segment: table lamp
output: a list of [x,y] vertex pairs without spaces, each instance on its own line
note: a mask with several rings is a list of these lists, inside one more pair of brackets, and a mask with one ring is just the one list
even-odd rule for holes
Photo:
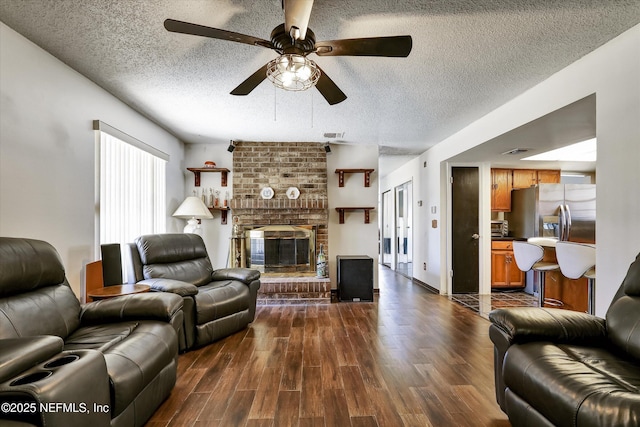
[[188,196],[173,214],[174,217],[188,219],[187,224],[184,229],[184,233],[190,233],[202,235],[202,230],[198,220],[201,219],[211,219],[213,216],[201,199],[195,196]]

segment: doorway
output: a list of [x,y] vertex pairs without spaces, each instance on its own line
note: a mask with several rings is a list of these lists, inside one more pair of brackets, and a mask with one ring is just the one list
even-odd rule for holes
[[393,194],[390,189],[382,194],[382,221],[381,240],[382,244],[380,249],[381,251],[381,260],[382,264],[388,267],[392,267],[392,253],[393,229],[394,211]]
[[395,271],[411,279],[412,276],[413,257],[412,244],[412,181],[408,181],[400,185],[395,188],[396,210],[396,266]]
[[479,171],[477,167],[453,167],[451,171],[452,181],[451,193],[452,199],[452,210],[451,214],[452,222],[452,293],[479,293]]

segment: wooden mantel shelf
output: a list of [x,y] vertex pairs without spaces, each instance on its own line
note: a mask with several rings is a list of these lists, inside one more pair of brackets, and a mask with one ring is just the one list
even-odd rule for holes
[[376,209],[373,207],[335,207],[336,211],[338,211],[339,215],[339,223],[344,225],[344,216],[345,212],[356,211],[360,210],[364,211],[364,223],[367,224],[370,222],[370,211]]
[[198,187],[200,186],[201,172],[216,172],[221,173],[221,186],[226,188],[227,184],[227,174],[231,171],[226,168],[207,168],[201,167],[203,168],[188,168],[186,169],[194,173],[195,182],[195,186]]
[[344,173],[364,173],[364,187],[370,187],[370,174],[376,169],[336,169],[335,172],[339,174],[339,187],[344,187]]

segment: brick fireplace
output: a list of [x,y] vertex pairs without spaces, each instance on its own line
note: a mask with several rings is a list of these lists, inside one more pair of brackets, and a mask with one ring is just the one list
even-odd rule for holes
[[[289,142],[237,142],[233,155],[233,197],[231,204],[233,215],[232,221],[248,230],[268,226],[296,226],[313,228],[315,232],[313,253],[318,253],[321,243],[327,256],[328,239],[327,165],[325,152],[321,143]],[[314,270],[315,258],[311,262],[312,270],[306,273],[296,272],[288,272],[284,274],[264,272],[262,276],[263,285],[259,297],[259,303],[266,304],[276,301],[282,303],[330,302],[330,283],[328,279],[316,279]],[[266,187],[273,189],[273,197],[266,199],[261,196],[261,191]],[[287,194],[292,187],[299,189],[299,196],[291,199]]]

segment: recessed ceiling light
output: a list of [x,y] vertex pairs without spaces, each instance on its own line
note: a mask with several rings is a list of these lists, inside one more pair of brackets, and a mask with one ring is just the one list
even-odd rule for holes
[[596,138],[584,141],[549,151],[521,159],[521,160],[544,161],[564,161],[587,162],[595,162],[597,157],[597,142]]

